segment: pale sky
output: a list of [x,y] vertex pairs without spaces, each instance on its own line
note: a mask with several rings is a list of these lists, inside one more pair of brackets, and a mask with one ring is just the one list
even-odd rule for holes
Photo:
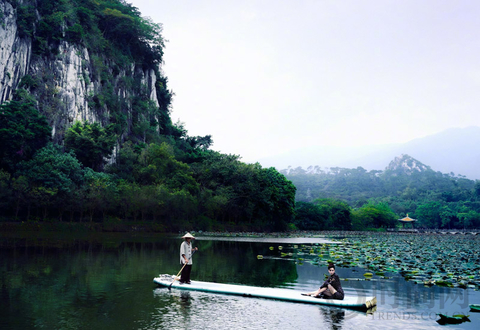
[[223,153],[239,155],[248,163],[303,146],[355,146],[404,142],[455,127],[480,126],[480,116],[477,110],[480,100],[480,1],[443,0],[370,0],[308,0],[127,0],[140,10],[143,16],[163,25],[163,33],[166,43],[163,70],[169,81],[169,87],[174,93],[171,120],[184,122],[189,135],[212,135],[214,143],[212,149]]

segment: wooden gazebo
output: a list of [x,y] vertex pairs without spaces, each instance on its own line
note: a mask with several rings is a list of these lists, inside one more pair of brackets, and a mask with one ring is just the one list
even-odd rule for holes
[[413,229],[414,225],[414,221],[415,222],[418,220],[409,217],[407,212],[407,216],[401,219],[398,219],[398,222],[399,220],[402,224],[404,228],[405,226],[405,224],[411,224]]

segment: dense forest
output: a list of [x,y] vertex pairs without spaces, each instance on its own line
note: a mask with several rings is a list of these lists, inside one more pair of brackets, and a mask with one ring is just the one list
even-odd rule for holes
[[[90,61],[81,63],[90,70],[80,78],[87,85],[93,81],[98,82],[95,91],[88,94],[88,105],[99,121],[76,121],[69,125],[52,127],[53,123],[66,123],[68,119],[59,118],[62,100],[58,97],[59,89],[55,84],[56,76],[26,74],[16,88],[11,99],[0,105],[0,221],[79,222],[118,224],[127,223],[145,223],[159,232],[189,229],[206,230],[285,230],[294,217],[295,186],[275,169],[241,162],[239,156],[222,154],[209,149],[213,143],[211,136],[190,136],[182,123],[173,124],[170,115],[173,93],[167,88],[168,81],[160,69],[164,48],[161,25],[142,17],[137,8],[122,0],[56,0],[26,1],[4,0],[12,5],[16,13],[18,37],[32,42],[32,58],[51,64],[60,56],[60,45],[76,45],[88,50]],[[127,73],[132,66],[155,71],[154,101],[144,82]],[[135,93],[118,93],[119,84]]]
[[305,170],[300,167],[280,171],[297,187],[296,200],[296,227],[319,230],[344,228],[350,224],[352,229],[359,230],[370,228],[386,228],[401,225],[397,220],[408,215],[418,221],[413,224],[420,228],[480,228],[480,182],[437,172],[406,154],[392,161],[384,171],[368,171],[360,167],[355,169],[339,168],[322,169],[316,166]]

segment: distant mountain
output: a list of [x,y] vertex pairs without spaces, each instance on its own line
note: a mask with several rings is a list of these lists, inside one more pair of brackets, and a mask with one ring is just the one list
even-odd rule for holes
[[480,179],[480,127],[474,126],[465,128],[452,128],[439,133],[422,138],[415,139],[402,144],[356,147],[318,147],[300,148],[288,153],[259,160],[261,166],[273,166],[280,170],[290,167],[294,168],[300,166],[306,169],[310,166],[356,168],[360,166],[368,170],[384,170],[392,159],[402,154],[407,154],[430,166],[432,170],[444,173],[452,173],[465,176],[470,179]]
[[397,173],[401,174],[410,175],[415,172],[420,172],[431,171],[430,167],[423,164],[417,160],[413,158],[408,155],[402,155],[397,157],[389,163],[389,164],[386,168],[386,170]]
[[472,225],[476,227],[480,226],[480,209],[478,185],[475,181],[469,179],[435,171],[418,160],[408,155],[404,154],[393,159],[384,170],[374,170],[368,171],[361,167],[353,168],[345,168],[335,167],[324,169],[317,167],[310,167],[306,170],[300,167],[287,169],[280,172],[296,186],[296,202],[321,203],[320,199],[328,199],[346,202],[355,209],[359,209],[368,203],[388,205],[391,210],[401,218],[409,212],[415,219],[422,219],[422,225],[432,228],[439,228],[452,225],[457,228]]

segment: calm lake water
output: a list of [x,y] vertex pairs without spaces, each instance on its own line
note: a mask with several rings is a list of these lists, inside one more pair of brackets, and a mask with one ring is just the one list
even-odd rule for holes
[[[375,295],[379,303],[373,314],[338,308],[199,292],[192,292],[156,287],[151,280],[159,274],[176,274],[180,269],[178,253],[181,239],[149,234],[89,234],[75,236],[63,234],[24,234],[0,233],[0,329],[264,329],[423,329],[446,328],[437,323],[437,313],[470,315],[470,321],[459,325],[448,325],[448,329],[478,329],[480,325],[480,313],[470,313],[468,303],[480,303],[480,291],[424,286],[405,281],[401,276],[392,274],[389,279],[364,280],[362,269],[336,267],[340,278],[350,280],[342,282],[346,295]],[[197,280],[250,285],[288,288],[302,292],[315,290],[327,272],[324,266],[305,264],[293,259],[279,258],[270,248],[282,245],[286,252],[295,244],[319,244],[323,239],[244,239],[199,237],[194,243],[200,251],[195,255],[192,278]],[[256,255],[264,255],[264,259],[258,259]]]

